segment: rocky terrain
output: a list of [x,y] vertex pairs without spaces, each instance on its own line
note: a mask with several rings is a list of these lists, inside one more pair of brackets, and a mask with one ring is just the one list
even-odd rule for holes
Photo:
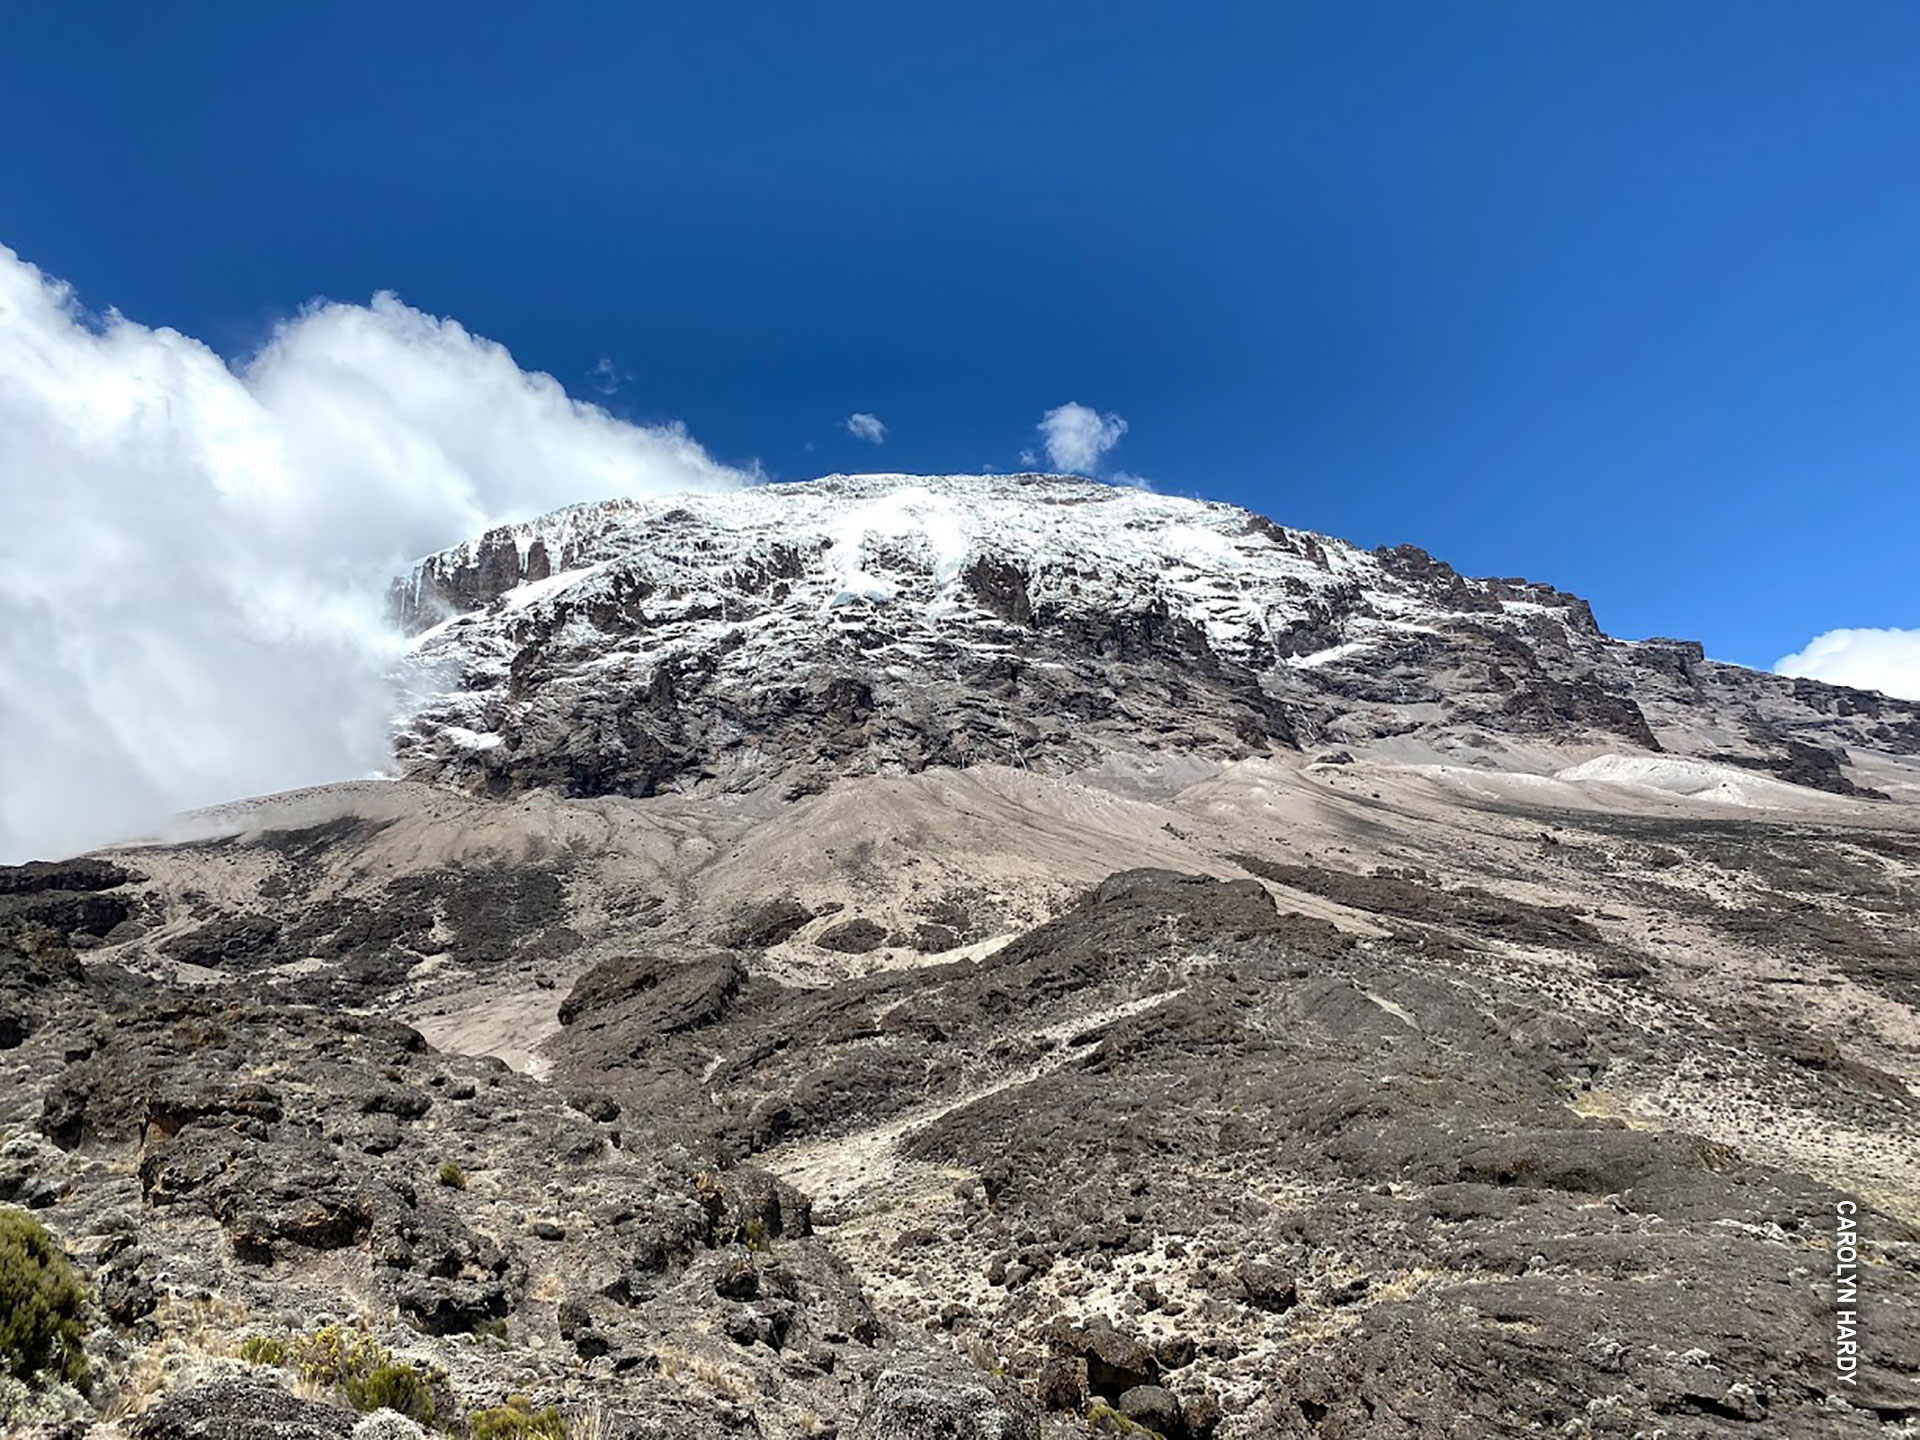
[[[44,1222],[87,1286],[88,1391],[0,1379],[15,1429],[107,1437],[643,1436],[1058,1437],[1906,1436],[1920,1422],[1920,706],[1711,663],[1685,642],[1611,640],[1581,601],[1536,583],[1465,579],[1415,550],[1368,553],[1229,509],[1063,480],[868,477],[681,501],[582,507],[430,559],[394,595],[418,657],[395,752],[410,778],[327,787],[206,812],[167,840],[0,874],[0,1201]],[[1855,1350],[1839,1350],[1835,1273],[1858,1252]]]

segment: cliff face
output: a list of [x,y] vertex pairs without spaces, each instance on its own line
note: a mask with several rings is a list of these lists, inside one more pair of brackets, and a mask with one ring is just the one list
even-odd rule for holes
[[1582,599],[1523,579],[1471,579],[1412,546],[1370,553],[1235,509],[1058,477],[847,477],[712,496],[577,507],[428,558],[395,593],[396,610],[413,630],[427,699],[406,720],[398,744],[409,774],[495,793],[547,786],[571,795],[814,789],[836,777],[993,762],[1068,772],[1111,754],[1177,751],[1217,758],[1398,740],[1441,758],[1538,740],[1723,756],[1836,790],[1847,785],[1845,750],[1920,751],[1920,706],[1712,663],[1689,642],[1610,640]]

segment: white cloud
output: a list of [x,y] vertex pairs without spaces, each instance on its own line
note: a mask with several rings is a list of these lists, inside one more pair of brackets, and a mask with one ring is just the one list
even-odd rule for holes
[[855,437],[877,445],[883,443],[888,429],[881,420],[874,415],[863,412],[855,412],[844,421],[844,428]]
[[1070,402],[1046,412],[1037,428],[1043,434],[1045,450],[1052,465],[1059,471],[1089,475],[1095,474],[1101,457],[1115,446],[1128,429],[1127,422],[1116,413],[1101,414],[1086,406]]
[[1920,630],[1859,628],[1830,630],[1814,638],[1802,650],[1781,658],[1773,667],[1778,674],[1805,677],[1862,689],[1877,690],[1894,697],[1920,701]]
[[619,367],[610,356],[602,355],[588,373],[596,391],[603,396],[609,397],[618,392],[623,385],[635,378],[632,373]]
[[679,427],[638,428],[569,398],[553,378],[520,370],[504,347],[380,294],[369,306],[317,304],[280,328],[260,354],[235,371],[202,343],[174,331],[82,314],[69,290],[0,246],[0,860],[64,853],[159,826],[182,808],[366,773],[385,764],[393,694],[385,675],[400,643],[384,623],[384,582],[410,559],[499,523],[588,498],[726,487],[746,478],[715,462]]

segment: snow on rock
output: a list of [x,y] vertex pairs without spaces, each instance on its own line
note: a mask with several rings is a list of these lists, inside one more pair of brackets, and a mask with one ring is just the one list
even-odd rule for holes
[[1371,552],[1230,507],[1063,477],[857,475],[718,493],[585,504],[485,535],[424,560],[394,591],[395,616],[415,637],[414,705],[396,743],[410,774],[498,791],[550,785],[572,794],[808,787],[833,776],[992,761],[1046,767],[1097,763],[1104,754],[1179,751],[1215,756],[1472,729],[1555,739],[1606,737],[1648,751],[1690,731],[1703,707],[1731,734],[1750,710],[1768,725],[1822,738],[1844,717],[1842,744],[1920,747],[1920,709],[1878,698],[1878,708],[1833,702],[1834,689],[1715,665],[1683,642],[1610,641],[1580,598],[1525,580],[1468,578],[1412,546]]
[[441,732],[447,740],[457,746],[472,750],[485,750],[494,748],[502,743],[500,735],[477,732],[458,725],[446,725]]

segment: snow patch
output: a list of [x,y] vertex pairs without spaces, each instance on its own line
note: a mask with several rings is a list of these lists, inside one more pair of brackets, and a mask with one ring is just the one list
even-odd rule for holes
[[1314,668],[1342,661],[1369,649],[1369,642],[1355,641],[1340,644],[1304,655],[1290,657],[1285,663],[1297,668]]
[[908,551],[930,571],[937,589],[954,583],[973,550],[976,535],[968,517],[954,502],[922,485],[905,485],[855,507],[825,527],[829,542],[827,561],[838,571],[838,584],[826,607],[831,610],[860,599],[883,604],[897,598],[901,586],[874,571],[885,566],[884,551]]
[[1557,772],[1556,778],[1575,783],[1598,783],[1654,791],[1696,800],[1750,808],[1790,808],[1827,799],[1817,793],[1737,767],[1690,757],[1612,753],[1597,757]]
[[546,579],[524,583],[507,592],[503,598],[507,609],[518,610],[556,594],[600,572],[604,567],[604,563],[597,563],[550,576]]
[[450,742],[463,748],[479,751],[495,748],[503,743],[502,737],[496,733],[475,731],[458,725],[446,725],[441,728],[439,733],[445,736]]

